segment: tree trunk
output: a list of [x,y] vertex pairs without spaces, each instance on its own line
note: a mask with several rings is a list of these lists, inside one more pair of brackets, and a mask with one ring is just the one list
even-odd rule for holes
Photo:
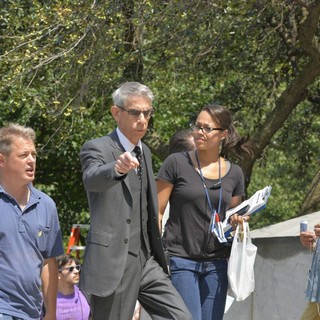
[[[261,128],[248,142],[248,146],[253,150],[253,157],[243,154],[243,160],[241,164],[246,180],[246,186],[249,184],[253,166],[257,158],[261,155],[263,151],[269,144],[275,133],[280,129],[298,104],[307,98],[307,92],[308,86],[314,82],[320,75],[320,48],[317,39],[317,32],[319,23],[320,9],[320,0],[316,0],[313,4],[306,6],[307,14],[299,29],[298,37],[300,41],[300,49],[304,54],[302,59],[309,61],[305,66],[292,81],[290,85],[282,92],[281,96],[277,99],[275,108],[270,114]],[[300,64],[303,65],[303,60]]]
[[134,6],[134,1],[130,0],[124,3],[122,8],[124,14],[126,18],[126,23],[125,28],[126,26],[125,43],[125,49],[133,58],[131,62],[127,65],[123,72],[124,81],[136,81],[141,82],[142,77],[143,73],[143,64],[141,56],[140,47],[140,41],[141,41],[139,32],[136,28],[132,21],[134,14],[135,7]]
[[312,182],[308,191],[301,207],[300,213],[298,214],[299,216],[315,212],[320,210],[320,169],[319,169]]

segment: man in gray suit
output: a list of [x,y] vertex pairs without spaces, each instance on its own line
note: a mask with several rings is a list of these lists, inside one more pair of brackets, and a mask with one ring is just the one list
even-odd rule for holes
[[118,126],[113,132],[106,136],[86,142],[80,152],[80,157],[83,174],[83,182],[87,193],[91,218],[91,224],[87,240],[83,266],[79,286],[86,292],[90,293],[93,319],[131,320],[137,299],[153,319],[177,319],[184,320],[193,319],[180,296],[173,286],[167,274],[167,266],[158,226],[158,209],[156,189],[152,167],[150,149],[141,141],[147,130],[149,121],[154,111],[152,107],[154,96],[149,88],[137,82],[128,82],[121,85],[113,94],[113,105],[110,110]]

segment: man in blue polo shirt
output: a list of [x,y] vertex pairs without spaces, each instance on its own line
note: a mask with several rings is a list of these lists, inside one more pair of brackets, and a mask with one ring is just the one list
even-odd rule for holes
[[45,319],[55,319],[56,311],[56,304],[58,271],[55,257],[64,253],[57,212],[55,204],[51,198],[33,187],[32,183],[35,177],[36,164],[35,133],[33,129],[14,124],[10,124],[0,129],[0,259],[0,319],[40,319],[43,301],[46,309]]

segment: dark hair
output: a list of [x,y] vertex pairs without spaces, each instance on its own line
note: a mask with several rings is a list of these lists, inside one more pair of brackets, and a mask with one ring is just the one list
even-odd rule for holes
[[70,255],[66,254],[65,254],[56,258],[57,263],[58,267],[58,269],[60,269],[67,265],[69,263],[73,261],[77,264],[75,265],[79,265],[80,263],[77,258],[74,257]]
[[169,147],[169,154],[194,150],[195,146],[193,142],[193,134],[191,130],[190,129],[186,129],[184,130],[178,131],[170,138]]
[[232,122],[233,122],[231,113],[226,107],[216,104],[211,104],[202,108],[202,111],[208,112],[216,124],[224,130],[227,130],[229,134],[227,136],[224,140],[222,140],[220,155],[223,157],[227,158],[230,152],[235,158],[241,158],[241,154],[244,150],[244,152],[251,153],[245,143],[247,139],[240,136]]

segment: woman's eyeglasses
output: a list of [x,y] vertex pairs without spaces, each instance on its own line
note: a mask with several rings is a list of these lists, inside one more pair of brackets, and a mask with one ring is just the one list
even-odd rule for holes
[[202,127],[200,125],[193,123],[192,124],[191,122],[190,127],[194,132],[199,132],[201,129],[203,133],[208,134],[215,130],[222,131],[224,130],[221,128],[213,128],[208,126]]
[[60,268],[59,271],[60,272],[63,270],[68,270],[69,273],[70,271],[70,273],[74,271],[75,268],[78,272],[79,271],[81,270],[81,266],[79,265],[75,265],[77,266],[73,266],[62,268]]
[[154,109],[152,108],[142,111],[143,110],[133,109],[128,109],[128,110],[122,107],[118,106],[116,106],[122,110],[127,112],[129,116],[135,117],[136,118],[140,117],[141,113],[143,114],[145,118],[150,118],[154,113]]

